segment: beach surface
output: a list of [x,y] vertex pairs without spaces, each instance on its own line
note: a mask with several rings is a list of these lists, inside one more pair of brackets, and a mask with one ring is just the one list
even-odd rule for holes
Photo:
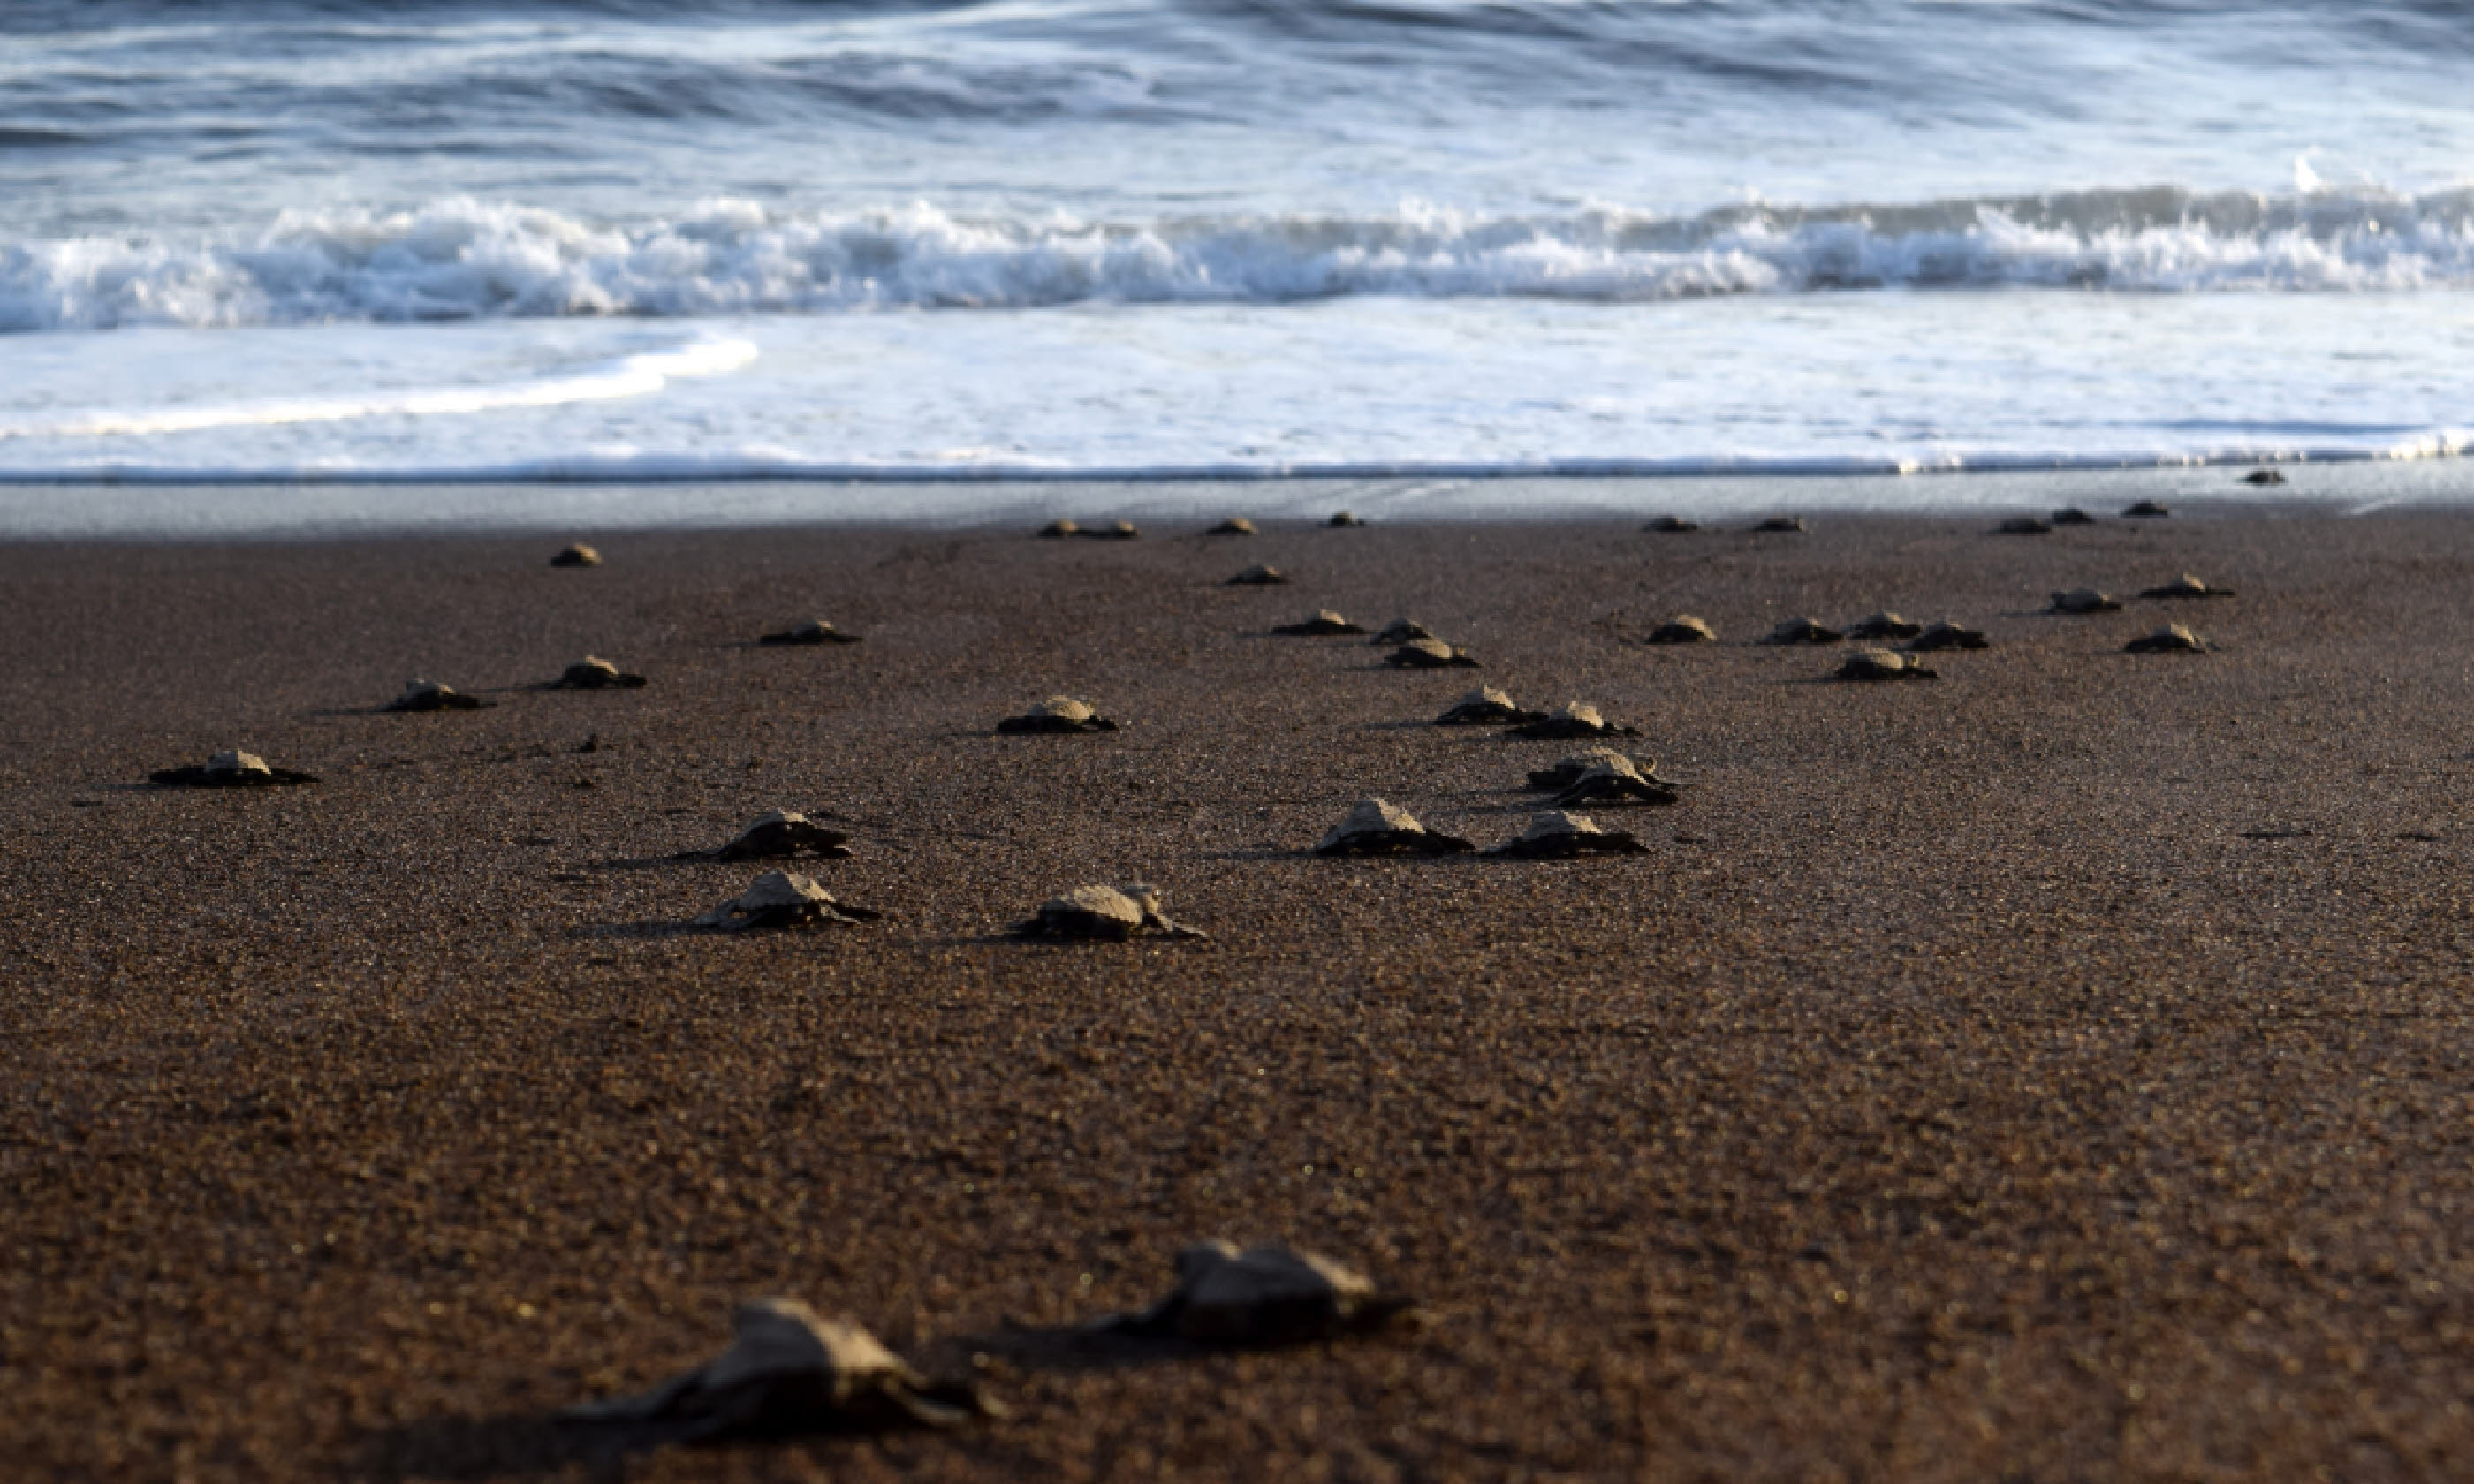
[[[1267,525],[1250,539],[1152,522],[1137,542],[1034,541],[1022,527],[595,532],[603,567],[554,571],[542,537],[0,544],[0,1465],[11,1479],[2409,1479],[2474,1472],[2474,1115],[2467,808],[2474,792],[2474,518],[2253,506],[2135,523],[2090,475],[2097,526],[1997,538],[1985,517],[1827,516],[1806,536],[1645,535],[1633,523]],[[767,1293],[851,1315],[933,1372],[975,1375],[1014,1415],[964,1430],[605,1456],[546,1419],[717,1353],[736,1300]],[[1674,807],[1598,811],[1651,848],[1622,859],[1321,861],[1305,851],[1359,798],[1377,794],[1483,846],[1513,836],[1537,803],[1522,776],[1575,747],[1427,723],[1480,681],[1531,706],[1596,703],[1688,790]],[[1246,1355],[1086,1355],[1050,1331],[1155,1296],[1181,1243],[1212,1234],[1324,1251],[1423,1301],[1423,1324],[1329,1345]],[[785,936],[684,930],[762,868],[675,861],[778,806],[851,830],[856,855],[812,869],[877,924]],[[1846,622],[1881,607],[1985,629],[1990,650],[1935,657],[1931,684],[1827,683],[1844,651],[1751,645],[1783,617]],[[1208,942],[1031,946],[1003,932],[1067,887],[1144,880]],[[1482,671],[1399,672],[1362,640],[1269,637],[1322,607],[1371,626],[1405,613],[1475,653]],[[155,790],[148,774],[238,745],[323,781],[281,791]],[[1126,724],[1113,735],[996,736],[995,721],[1061,691]],[[415,675],[497,700],[469,715],[377,712]],[[589,652],[649,677],[636,692],[531,690]],[[2217,643],[2212,655],[2125,656],[2124,641],[2176,620]],[[778,650],[747,641],[815,614],[864,643]],[[2091,584],[2128,600],[2116,614],[2047,616],[2047,593]],[[1722,643],[1652,649],[1638,640],[1678,611],[1711,620]],[[2189,570],[2240,595],[2178,605],[2130,596]],[[1255,562],[1293,571],[1290,586],[1224,586]]]

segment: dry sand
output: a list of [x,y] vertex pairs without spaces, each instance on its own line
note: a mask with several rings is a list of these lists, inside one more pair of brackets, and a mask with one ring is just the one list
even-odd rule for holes
[[[2432,1478],[2474,1472],[2474,1257],[2467,876],[2474,519],[2401,514],[2339,518],[2261,510],[2000,539],[1984,520],[1825,518],[1808,537],[1654,536],[1596,525],[1153,531],[1131,544],[872,531],[603,535],[599,570],[551,570],[556,539],[0,548],[0,1474],[12,1479],[629,1479]],[[540,1419],[716,1352],[735,1298],[779,1291],[855,1316],[935,1370],[981,1369],[1015,1420],[959,1433],[584,1458]],[[1144,1301],[1186,1238],[1217,1233],[1318,1247],[1424,1297],[1423,1330],[1273,1354],[1093,1365],[1005,1335]],[[1370,792],[1487,845],[1519,828],[1524,773],[1573,748],[1424,723],[1478,680],[1537,706],[1592,701],[1692,788],[1679,806],[1611,816],[1655,847],[1637,859],[1321,862],[1303,849]],[[852,829],[857,856],[813,869],[887,922],[809,936],[679,932],[761,868],[670,863],[773,805]],[[1935,657],[1935,684],[1828,685],[1841,652],[1749,646],[1783,616],[1846,621],[1881,607],[1984,627],[1996,648]],[[1141,878],[1209,943],[1053,947],[995,936],[1058,889]],[[1322,606],[1373,624],[1406,612],[1477,654],[1483,672],[1395,672],[1365,642],[1264,636]],[[325,777],[315,788],[216,794],[132,786],[227,745]],[[2044,617],[2047,591],[2090,583],[2123,596],[2191,569],[2239,599]],[[1062,690],[1128,724],[1109,736],[996,737],[994,721]],[[588,651],[651,677],[641,692],[526,691]],[[500,700],[474,714],[376,713],[414,674]],[[813,613],[866,637],[851,648],[758,649],[743,640]],[[2123,640],[2177,618],[2221,644],[2212,657],[2125,657]],[[1677,610],[1711,618],[1727,643],[1654,650],[1633,641]],[[1253,561],[1295,571],[1290,587],[1224,586]]]

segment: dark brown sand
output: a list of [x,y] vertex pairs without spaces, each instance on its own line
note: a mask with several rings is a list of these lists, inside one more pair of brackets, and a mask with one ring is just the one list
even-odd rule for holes
[[[1152,527],[1137,543],[1041,542],[1025,533],[563,534],[557,539],[0,548],[0,1476],[15,1480],[612,1477],[540,1421],[557,1406],[637,1386],[716,1352],[735,1299],[763,1292],[846,1311],[938,1370],[972,1362],[1014,1420],[955,1434],[643,1453],[634,1479],[2432,1479],[2474,1472],[2474,520],[2389,514],[2355,520],[2262,511],[1996,538],[1991,521],[1818,519],[1810,536],[1640,535],[1628,527],[1274,527],[1247,552],[1298,575],[1269,590],[1224,586],[1228,548]],[[1378,794],[1490,845],[1519,827],[1523,774],[1574,748],[1424,723],[1475,681],[1530,706],[1581,698],[1639,728],[1682,803],[1607,820],[1641,831],[1653,853],[1561,863],[1316,860],[1302,850],[1359,796]],[[1422,1297],[1423,1329],[1324,1348],[1117,1365],[1005,1331],[1067,1324],[1152,1296],[1199,1234],[1292,1240]],[[811,936],[691,936],[677,928],[761,868],[682,863],[769,805],[852,830],[857,857],[808,868],[890,922]],[[1744,643],[1793,615],[1843,622],[1883,607],[1985,629],[1995,648],[1936,657],[1937,683],[1860,687],[1821,682],[1842,651]],[[1157,883],[1201,944],[1031,946],[995,936],[1049,895],[1088,880]],[[1364,642],[1263,635],[1318,607],[1366,623],[1407,613],[1485,662],[1483,672],[1400,673]],[[133,787],[148,772],[241,745],[321,784],[265,793]],[[2039,611],[2055,588],[2136,591],[2189,569],[2241,596],[2061,619]],[[1112,735],[998,737],[992,724],[1059,690],[1125,721]],[[379,714],[414,674],[495,695],[474,714]],[[530,691],[589,651],[652,678],[635,693]],[[814,651],[744,643],[819,612],[865,642]],[[2122,643],[2171,619],[2221,646],[2203,657],[2125,656]],[[1726,642],[1654,650],[1631,641],[1677,610],[1715,622]],[[594,540],[607,565],[552,570],[566,535]]]

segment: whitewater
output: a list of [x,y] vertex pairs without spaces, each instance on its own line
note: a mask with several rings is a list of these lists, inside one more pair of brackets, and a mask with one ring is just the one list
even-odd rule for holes
[[[400,513],[453,482],[760,479],[1022,482],[1084,479],[1911,474],[2449,458],[2474,443],[2474,110],[2461,87],[2474,38],[2454,7],[2391,0],[2362,6],[1511,0],[1418,4],[1013,0],[944,5],[177,5],[35,0],[0,15],[0,481],[354,484]],[[1506,513],[1539,499],[1533,484],[1503,484]],[[991,508],[939,495],[940,519]]]

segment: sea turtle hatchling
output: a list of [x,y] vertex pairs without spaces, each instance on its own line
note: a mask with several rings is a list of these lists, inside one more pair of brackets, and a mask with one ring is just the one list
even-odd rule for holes
[[1366,522],[1350,511],[1343,510],[1332,515],[1325,523],[1328,528],[1347,528],[1362,527]]
[[1564,859],[1586,854],[1646,854],[1647,849],[1630,832],[1605,829],[1585,815],[1555,809],[1535,813],[1519,836],[1484,853],[1488,855],[1530,859]]
[[1915,637],[1922,633],[1922,626],[1891,611],[1877,611],[1849,626],[1844,632],[1848,637],[1866,640],[1904,639]]
[[212,754],[205,764],[155,771],[150,777],[153,783],[163,786],[218,788],[283,786],[318,783],[319,778],[307,773],[272,767],[259,755],[241,750],[225,750]]
[[716,1358],[639,1395],[608,1399],[565,1409],[560,1419],[570,1424],[656,1425],[677,1442],[807,1432],[955,1425],[980,1416],[1002,1416],[1004,1411],[967,1385],[932,1384],[864,1328],[848,1319],[824,1319],[796,1299],[764,1298],[738,1305],[731,1348]]
[[2277,486],[2287,483],[2286,477],[2281,471],[2271,468],[2263,468],[2254,470],[2243,476],[2241,482],[2252,486]]
[[1910,654],[1930,653],[1951,650],[1981,650],[1989,647],[1989,642],[1984,633],[1943,620],[1929,625],[1905,646]]
[[813,823],[802,814],[775,809],[759,816],[728,843],[710,852],[709,858],[721,861],[791,858],[807,852],[822,858],[849,858],[848,834]]
[[1770,634],[1758,642],[1767,645],[1786,646],[1801,645],[1819,645],[1839,642],[1844,636],[1840,632],[1830,629],[1809,616],[1785,619],[1775,625]]
[[1686,534],[1699,531],[1701,527],[1696,523],[1674,515],[1666,515],[1652,518],[1641,528],[1647,532],[1661,534]]
[[2164,518],[2170,515],[2170,509],[2162,503],[2151,498],[2142,498],[2124,509],[2122,514],[2124,518]]
[[2078,507],[2065,507],[2053,511],[2048,518],[2052,527],[2089,525],[2097,523],[2093,515]]
[[643,675],[620,672],[611,661],[589,655],[582,659],[566,667],[559,680],[552,683],[552,688],[577,689],[640,688],[648,683]]
[[2050,521],[2032,516],[2021,515],[2004,518],[1995,527],[1995,534],[2007,535],[2043,535],[2051,533],[2053,526]]
[[1271,631],[1273,634],[1295,636],[1337,636],[1365,634],[1368,631],[1361,626],[1351,623],[1336,610],[1322,610],[1312,618],[1298,623],[1276,626]]
[[549,564],[554,567],[571,568],[584,567],[594,567],[602,564],[602,557],[593,546],[580,543],[565,546],[550,559]]
[[2169,624],[2125,644],[2123,651],[2134,654],[2156,653],[2207,653],[2214,647],[2182,624]]
[[1205,1346],[1264,1347],[1307,1343],[1375,1329],[1413,1310],[1412,1300],[1384,1294],[1365,1276],[1325,1257],[1281,1246],[1262,1245],[1241,1251],[1234,1243],[1216,1239],[1190,1243],[1176,1256],[1176,1284],[1169,1294],[1136,1313],[1108,1316],[1088,1327],[1090,1331],[1178,1339]]
[[1059,518],[1049,522],[1035,534],[1041,539],[1063,539],[1077,538],[1083,534],[1081,527],[1075,520]]
[[1421,639],[1435,638],[1435,634],[1423,625],[1405,617],[1396,618],[1375,633],[1369,642],[1373,645],[1399,645]]
[[694,920],[693,926],[735,932],[761,929],[798,929],[828,925],[845,925],[878,920],[883,915],[875,910],[842,904],[809,875],[775,869],[762,874],[737,898],[726,900]]
[[1101,526],[1080,528],[1077,533],[1081,539],[1107,540],[1128,540],[1138,539],[1139,533],[1138,528],[1128,520],[1117,519]]
[[1032,918],[1013,927],[1014,935],[1025,938],[1125,941],[1141,934],[1184,939],[1203,939],[1207,934],[1169,920],[1159,910],[1157,889],[1138,883],[1120,886],[1085,885],[1043,903]]
[[1516,724],[1542,719],[1545,713],[1520,708],[1505,691],[1492,686],[1483,686],[1468,692],[1435,718],[1434,726],[1488,726]]
[[2121,603],[2100,590],[2091,587],[2080,587],[2065,591],[2051,592],[2049,612],[2060,614],[2082,615],[2120,610]]
[[1635,736],[1639,734],[1637,729],[1611,724],[1595,706],[1576,701],[1571,701],[1542,717],[1514,725],[1509,734],[1524,738],[1564,740],[1588,737]]
[[1748,528],[1751,532],[1758,534],[1806,534],[1809,529],[1802,517],[1782,515],[1768,517]]
[[1527,787],[1539,791],[1559,791],[1569,788],[1580,777],[1600,764],[1632,768],[1636,771],[1655,771],[1655,760],[1637,759],[1613,748],[1596,747],[1564,756],[1545,768],[1531,771],[1527,776]]
[[493,702],[454,690],[450,685],[424,679],[416,678],[407,682],[404,690],[383,708],[389,712],[430,712],[446,710],[473,710],[493,706]]
[[1465,650],[1433,638],[1419,638],[1401,644],[1385,659],[1387,664],[1399,668],[1479,668],[1479,662]]
[[1888,650],[1868,648],[1856,651],[1848,656],[1833,676],[1839,681],[1871,682],[1938,679],[1937,672],[1924,665],[1916,658]]
[[1206,534],[1212,536],[1231,536],[1249,537],[1257,534],[1256,528],[1250,519],[1241,516],[1233,516],[1223,520],[1208,530]]
[[1645,767],[1627,756],[1613,754],[1583,770],[1551,801],[1558,809],[1587,804],[1632,804],[1666,805],[1676,803],[1681,796],[1674,782],[1656,776],[1654,760]]
[[1108,732],[1120,730],[1118,723],[1098,714],[1088,704],[1070,696],[1053,695],[1036,704],[1021,715],[1006,718],[997,723],[996,730],[1001,733],[1080,733]]
[[1285,585],[1294,581],[1286,571],[1269,565],[1257,563],[1225,580],[1225,586],[1267,586]]
[[2140,595],[2143,599],[2163,600],[2230,598],[2236,595],[2232,589],[2215,586],[2191,574],[2183,573],[2171,583],[2143,590]]
[[820,618],[808,618],[786,630],[761,635],[759,641],[762,645],[776,646],[843,645],[861,642],[861,635],[842,634],[830,622]]
[[1468,840],[1430,830],[1405,810],[1375,797],[1360,801],[1341,823],[1332,827],[1312,850],[1318,856],[1426,855],[1467,852],[1475,848]]
[[1652,630],[1643,642],[1654,645],[1671,645],[1713,642],[1719,637],[1714,628],[1697,615],[1678,614]]

